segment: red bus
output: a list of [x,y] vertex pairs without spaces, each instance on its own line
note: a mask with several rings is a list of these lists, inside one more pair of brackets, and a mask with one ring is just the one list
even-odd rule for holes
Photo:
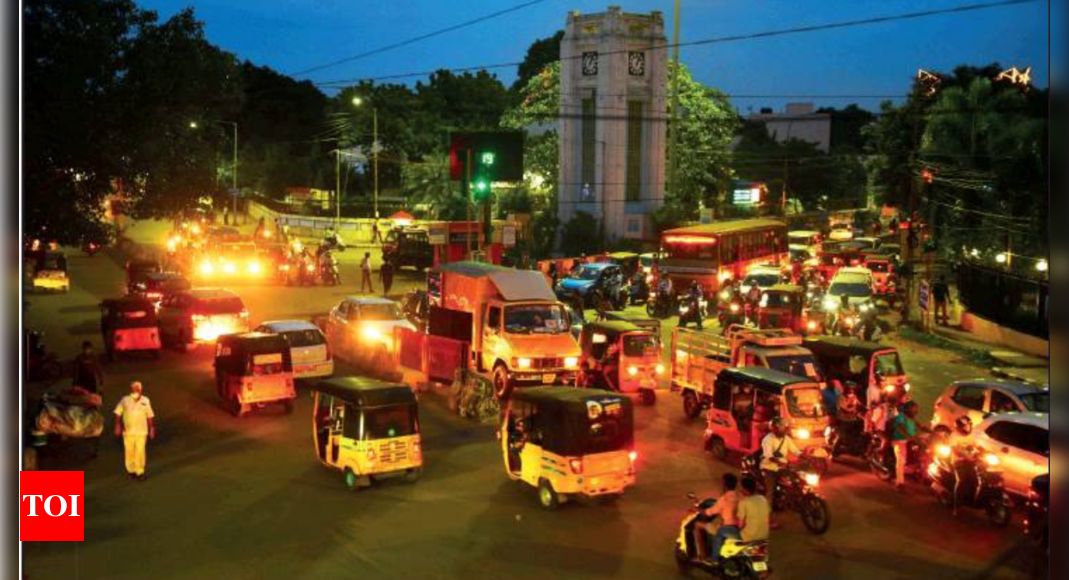
[[667,230],[661,234],[662,259],[660,265],[660,271],[668,275],[678,292],[688,288],[692,280],[698,280],[707,296],[717,292],[721,281],[732,278],[741,279],[751,267],[762,265],[785,266],[789,261],[787,227],[784,222],[770,219],[748,219],[713,223]]

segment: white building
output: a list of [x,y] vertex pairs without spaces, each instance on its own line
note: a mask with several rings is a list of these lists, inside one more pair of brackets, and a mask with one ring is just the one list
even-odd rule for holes
[[650,237],[648,214],[663,204],[664,194],[666,129],[667,123],[666,88],[668,58],[662,13],[637,14],[625,13],[617,6],[610,6],[605,13],[582,15],[575,11],[569,14],[561,47],[560,114],[559,131],[559,219],[565,224],[580,210],[598,219],[608,240]]
[[830,114],[814,112],[814,103],[787,103],[784,113],[773,113],[771,109],[762,109],[760,113],[750,115],[749,120],[763,123],[770,137],[780,143],[784,142],[790,139],[796,139],[812,143],[821,151],[826,153],[830,149],[832,119]]

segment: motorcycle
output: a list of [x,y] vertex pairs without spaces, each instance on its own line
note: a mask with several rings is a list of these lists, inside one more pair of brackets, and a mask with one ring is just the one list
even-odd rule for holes
[[340,235],[335,232],[325,236],[320,245],[323,249],[331,251],[344,251],[346,248],[345,244]]
[[[684,517],[680,525],[680,533],[675,543],[674,549],[675,559],[680,572],[685,574],[692,568],[697,568],[715,576],[723,578],[763,578],[770,574],[769,561],[769,543],[765,540],[748,542],[732,539],[726,540],[721,548],[719,558],[715,564],[698,558],[693,533],[695,525],[707,522],[703,512],[711,507],[716,500],[711,498],[699,501],[694,493],[688,493],[687,498],[692,502],[692,506]],[[712,547],[712,538],[707,535],[706,546]]]
[[323,284],[332,286],[341,284],[340,275],[336,262],[331,260],[322,262],[320,265],[319,277]]
[[89,257],[91,257],[97,253],[101,249],[101,245],[92,241],[90,241],[85,243],[82,247],[83,252]]
[[871,444],[871,435],[864,431],[864,421],[860,419],[852,421],[836,421],[828,428],[826,436],[832,459],[847,454],[862,459],[866,458]]
[[54,352],[48,352],[43,341],[43,333],[36,331],[29,331],[26,339],[27,355],[26,377],[28,381],[44,383],[47,387],[60,379],[63,373],[62,365]]
[[851,329],[851,335],[861,340],[870,341],[877,341],[881,338],[883,333],[877,319],[877,311],[875,305],[871,304],[862,304],[856,311],[856,319]]
[[700,328],[702,319],[704,319],[706,310],[706,302],[704,298],[694,298],[689,296],[681,300],[678,308],[679,316],[678,326],[685,327],[689,324],[693,323]]
[[[791,510],[798,513],[804,525],[809,532],[818,535],[823,534],[830,528],[830,513],[826,501],[816,490],[821,478],[812,466],[799,464],[783,466],[778,472],[772,496],[772,510],[777,511]],[[762,494],[766,493],[763,475],[759,467],[759,459],[756,453],[744,457],[742,463],[742,471],[754,478],[758,484],[758,493]]]
[[647,314],[651,317],[661,319],[667,318],[671,315],[674,301],[672,296],[668,293],[663,292],[651,291],[648,299],[646,303],[646,308]]
[[645,275],[640,272],[630,283],[628,289],[628,301],[630,305],[644,304],[650,295],[650,288],[649,283],[650,279],[650,275]]
[[1004,489],[1002,473],[998,468],[1000,461],[996,455],[983,452],[972,446],[955,449],[946,444],[938,444],[932,461],[929,465],[927,472],[932,481],[931,488],[941,504],[955,508],[961,506],[985,510],[991,523],[998,527],[1005,527],[1010,519],[1010,500]]
[[[881,433],[871,438],[867,459],[871,471],[882,481],[889,482],[895,478],[895,459],[893,447],[889,436]],[[928,478],[927,466],[931,463],[930,451],[927,439],[915,438],[908,443],[905,471],[906,478],[926,483]]]

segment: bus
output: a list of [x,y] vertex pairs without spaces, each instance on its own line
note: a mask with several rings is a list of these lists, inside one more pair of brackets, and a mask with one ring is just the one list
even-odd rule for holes
[[722,281],[734,278],[741,279],[751,267],[760,265],[787,266],[789,262],[787,227],[784,222],[771,219],[748,219],[720,222],[666,230],[661,235],[662,254],[660,271],[668,276],[679,293],[685,290],[693,280],[698,280],[707,296],[715,295]]

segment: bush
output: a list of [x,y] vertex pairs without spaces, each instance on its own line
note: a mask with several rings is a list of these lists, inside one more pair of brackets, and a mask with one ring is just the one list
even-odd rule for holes
[[593,254],[598,252],[602,245],[602,239],[598,221],[590,213],[579,211],[570,221],[564,224],[561,236],[561,249],[565,254],[571,256]]

